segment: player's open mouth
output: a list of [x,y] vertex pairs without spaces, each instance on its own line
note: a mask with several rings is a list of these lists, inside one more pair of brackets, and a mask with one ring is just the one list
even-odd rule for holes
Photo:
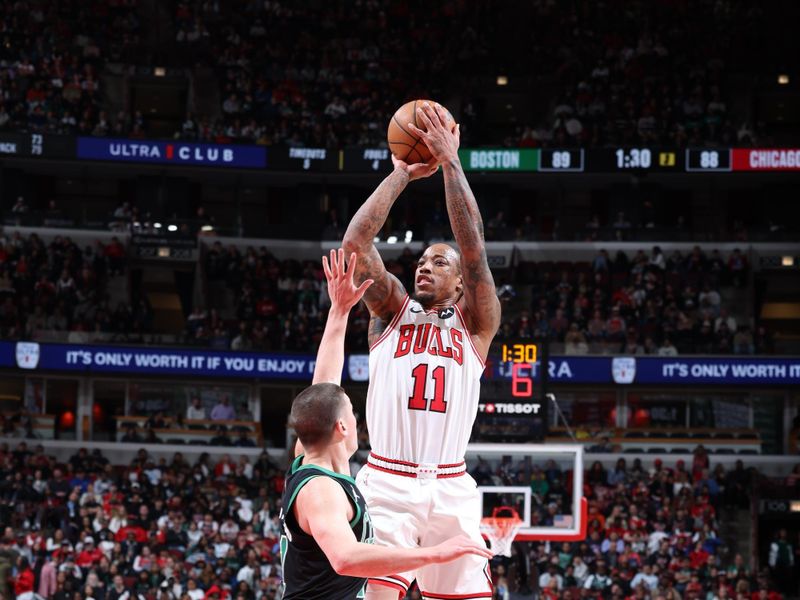
[[417,279],[417,285],[423,284],[424,283],[428,284],[432,284],[433,282],[431,278],[426,276],[419,276]]

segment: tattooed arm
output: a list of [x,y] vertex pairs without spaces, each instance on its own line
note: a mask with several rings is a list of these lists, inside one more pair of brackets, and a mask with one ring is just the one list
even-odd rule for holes
[[375,282],[367,289],[364,298],[371,315],[368,337],[370,346],[378,339],[403,303],[406,292],[401,282],[387,271],[373,241],[384,225],[393,204],[410,181],[432,175],[438,168],[437,164],[420,164],[408,165],[392,156],[395,169],[383,181],[352,218],[343,239],[343,248],[347,254],[355,253],[358,257],[355,278],[356,283],[360,284],[370,278]]
[[431,106],[426,103],[418,111],[418,116],[426,128],[426,132],[409,124],[412,131],[421,136],[436,160],[442,164],[445,183],[446,204],[452,229],[461,253],[463,296],[467,326],[479,351],[485,359],[492,341],[500,324],[501,310],[492,274],[488,264],[485,247],[482,218],[475,199],[458,158],[459,129],[452,131],[446,127],[447,120],[445,110],[439,105]]

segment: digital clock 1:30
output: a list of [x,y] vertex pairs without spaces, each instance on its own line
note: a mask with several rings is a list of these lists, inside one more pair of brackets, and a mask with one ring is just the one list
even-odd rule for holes
[[502,362],[507,362],[533,364],[537,362],[537,345],[533,343],[516,343],[512,344],[502,344],[501,349],[501,358]]
[[652,164],[652,153],[650,149],[644,148],[640,149],[634,148],[629,149],[618,149],[615,152],[617,169],[649,169]]

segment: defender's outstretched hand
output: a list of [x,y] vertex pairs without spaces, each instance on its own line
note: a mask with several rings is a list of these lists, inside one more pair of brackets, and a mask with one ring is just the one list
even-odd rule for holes
[[447,127],[447,114],[445,109],[438,103],[434,106],[425,101],[421,107],[417,107],[417,117],[425,127],[424,131],[411,123],[407,124],[410,131],[422,139],[437,162],[442,164],[448,161],[458,159],[458,150],[460,143],[460,128],[458,124],[453,132]]
[[354,275],[356,271],[357,259],[356,253],[352,253],[347,266],[344,260],[344,249],[339,249],[330,251],[330,263],[327,257],[322,258],[323,268],[328,284],[328,291],[331,301],[331,310],[337,310],[349,313],[350,309],[361,300],[365,292],[373,284],[373,279],[367,279],[357,288],[354,283]]
[[438,162],[434,161],[427,163],[419,163],[409,164],[399,159],[392,153],[391,158],[396,169],[404,171],[408,176],[410,181],[428,177],[436,173],[439,168]]
[[430,548],[434,555],[432,560],[437,563],[443,563],[451,561],[466,555],[475,555],[489,559],[493,557],[494,553],[487,548],[485,544],[476,542],[465,535],[458,535]]

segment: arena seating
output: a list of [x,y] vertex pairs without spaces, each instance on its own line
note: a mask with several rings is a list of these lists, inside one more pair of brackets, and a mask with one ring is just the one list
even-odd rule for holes
[[[552,354],[654,354],[665,355],[703,353],[726,354],[766,354],[772,350],[768,331],[763,326],[751,327],[752,317],[743,311],[748,268],[745,256],[737,250],[726,256],[717,251],[705,252],[697,247],[685,255],[677,251],[666,258],[657,247],[648,252],[642,249],[631,255],[621,251],[613,259],[603,250],[590,262],[523,262],[502,278],[509,283],[500,288],[501,299],[508,295],[497,340],[550,337]],[[314,261],[278,260],[265,249],[226,247],[217,242],[207,249],[205,265],[208,280],[227,286],[227,295],[216,295],[208,304],[218,308],[208,313],[202,310],[188,318],[187,343],[244,349],[301,350],[314,347],[321,337],[327,303],[321,268]],[[359,307],[349,321],[348,350],[365,350],[367,317]],[[417,257],[409,252],[387,263],[387,269],[410,287]]]
[[263,440],[260,423],[251,421],[217,421],[205,419],[181,419],[165,417],[164,422],[151,427],[150,417],[128,415],[123,417],[116,417],[116,441],[131,443],[154,443],[229,446],[263,447]]
[[[46,245],[36,233],[25,237],[17,232],[0,240],[0,334],[4,339],[25,339],[85,342],[90,332],[115,333],[142,333],[150,328],[151,312],[145,298],[132,307],[129,297],[118,295],[119,291],[128,289],[126,276],[127,264],[125,248],[116,237],[107,243],[99,241],[82,249],[69,237],[56,236]],[[116,303],[112,305],[110,280],[118,283],[114,288]]]
[[2,86],[5,91],[0,109],[0,128],[45,133],[127,136],[135,131],[131,116],[123,112],[112,117],[104,110],[105,100],[100,83],[105,70],[110,63],[132,63],[139,57],[140,27],[136,0],[91,1],[78,3],[67,0],[44,2],[37,0],[16,1],[4,0],[0,4],[0,15],[5,42],[2,47]]
[[[11,447],[0,443],[0,516],[6,528],[0,542],[0,592],[5,597],[24,578],[8,581],[10,562],[22,556],[38,575],[36,590],[47,598],[88,597],[118,598],[125,590],[144,598],[223,598],[275,600],[280,579],[278,511],[284,471],[265,453],[250,460],[246,454],[221,455],[214,461],[206,453],[190,464],[179,452],[170,459],[152,457],[142,448],[128,464],[110,464],[101,451],[81,449],[58,462],[40,447],[30,448],[23,442]],[[742,540],[730,535],[730,520],[750,502],[752,487],[760,481],[759,473],[741,466],[727,469],[700,453],[689,464],[663,456],[646,468],[639,462],[591,463],[585,475],[585,494],[590,502],[589,538],[583,543],[515,545],[513,558],[493,560],[493,577],[500,599],[503,591],[539,589],[543,598],[692,597],[718,596],[720,586],[733,598],[757,598],[763,589],[769,598],[779,598],[768,576],[751,571],[750,562],[737,553]],[[529,480],[536,500],[534,514],[545,523],[551,503],[560,503],[570,484],[569,474],[547,465],[482,461],[470,464],[470,472],[482,485],[518,485]],[[639,570],[649,576],[634,578]]]
[[[213,71],[218,87],[193,104],[204,108],[204,113],[173,117],[175,135],[190,140],[339,147],[380,145],[384,140],[386,120],[403,98],[427,96],[446,101],[462,120],[465,143],[534,146],[637,144],[683,145],[774,143],[759,124],[748,124],[749,111],[731,96],[730,65],[754,74],[764,68],[740,50],[758,44],[762,11],[702,2],[693,9],[692,29],[686,28],[686,8],[638,1],[626,3],[624,12],[591,5],[575,11],[557,11],[543,3],[497,9],[483,2],[447,3],[438,8],[424,5],[427,27],[415,27],[412,15],[424,6],[418,2],[363,2],[355,12],[343,1],[290,8],[279,3],[175,1],[154,14],[150,5],[130,0],[91,3],[78,7],[72,2],[4,2],[5,30],[14,32],[3,52],[6,79],[15,81],[0,109],[0,127],[26,131],[140,138],[164,135],[163,115],[157,115],[158,127],[149,125],[147,116],[101,88],[105,74],[135,73],[146,56],[166,68],[185,69],[186,77],[198,65]],[[514,102],[508,119],[497,123],[496,76],[506,75]],[[141,24],[157,17],[160,31],[143,37]],[[47,46],[30,50],[21,42],[38,37],[50,40]],[[534,83],[537,93],[529,99],[519,91]],[[704,42],[711,34],[718,39],[726,38],[710,48]]]
[[[627,454],[691,453],[700,445],[709,452],[716,454],[757,454],[761,452],[761,440],[756,430],[733,428],[728,429],[712,428],[671,428],[667,427],[651,428],[614,428],[604,436],[588,435],[579,436],[577,441],[585,446],[588,452],[621,452]],[[561,443],[572,441],[569,433],[565,428],[551,427],[546,438],[548,442]]]

